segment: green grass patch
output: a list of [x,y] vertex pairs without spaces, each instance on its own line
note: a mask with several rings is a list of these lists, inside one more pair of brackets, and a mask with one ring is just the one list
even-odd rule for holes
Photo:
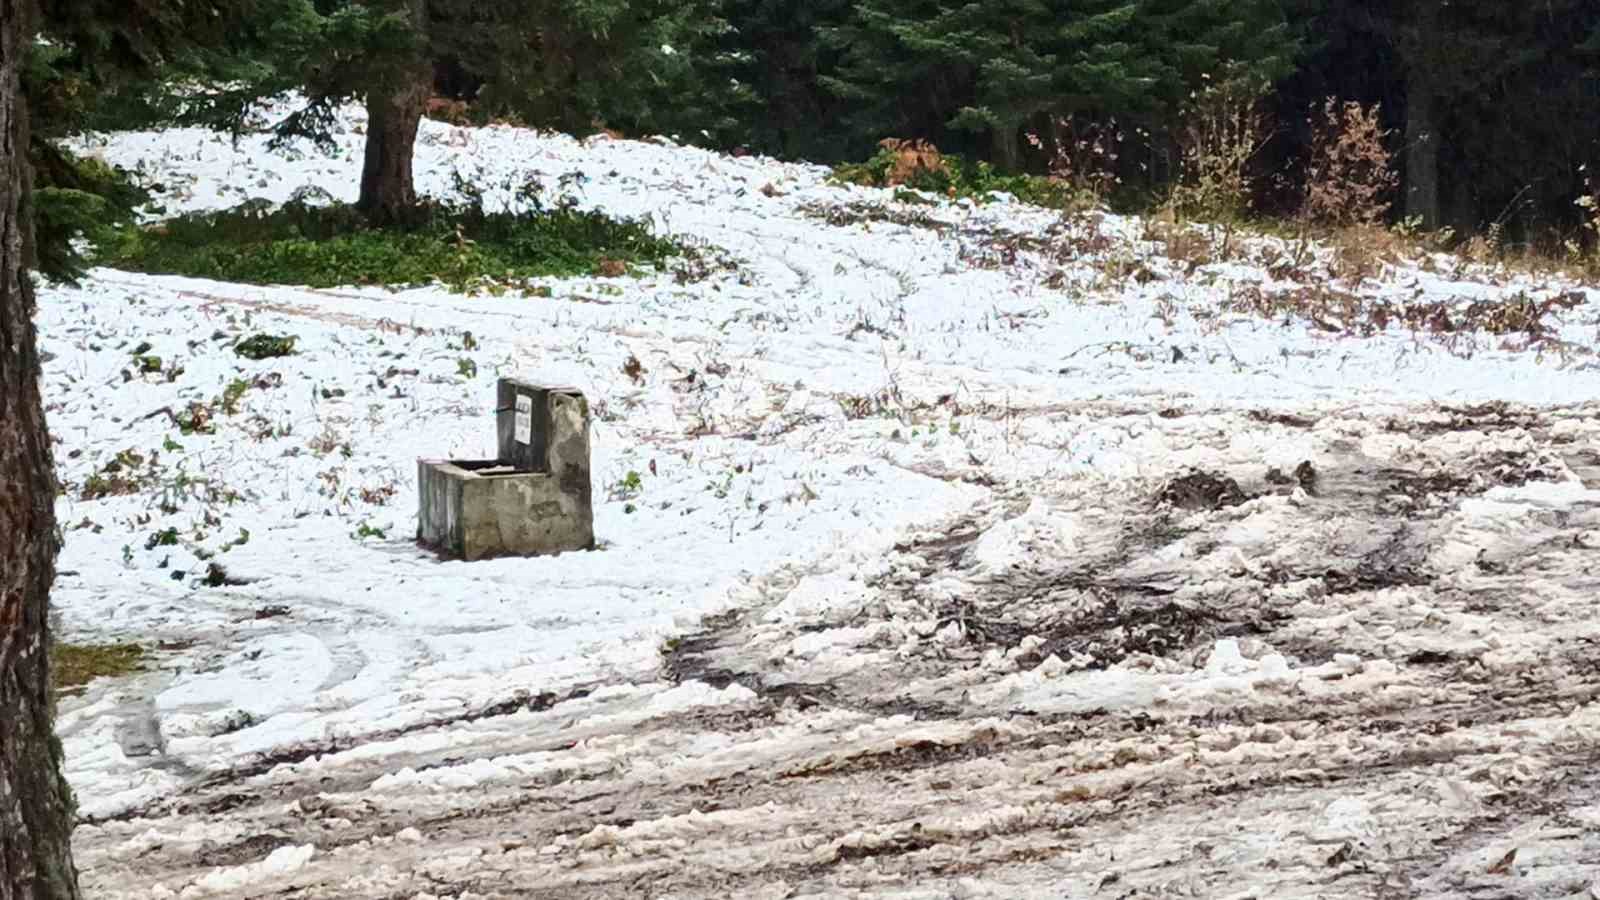
[[[908,188],[952,198],[970,198],[981,202],[994,192],[1008,193],[1025,203],[1048,208],[1074,211],[1093,207],[1095,200],[1093,196],[1064,182],[1030,174],[1008,174],[997,171],[987,162],[973,162],[957,155],[941,155],[942,169],[918,169],[905,181],[896,195],[896,200],[907,201],[917,196],[903,189]],[[831,175],[835,181],[871,187],[889,187],[890,176],[899,158],[893,150],[884,148],[865,162],[836,166]]]
[[55,642],[52,647],[51,670],[56,690],[61,693],[70,693],[80,690],[95,678],[127,675],[140,670],[146,654],[144,649],[134,644],[79,645]]
[[[234,348],[236,355],[256,361],[294,355],[297,336],[283,336],[258,333],[238,342]],[[227,406],[228,395],[233,393],[232,400],[236,405],[237,398],[248,388],[248,384],[236,389],[231,385],[225,392],[225,406]]]
[[283,284],[329,287],[348,285],[414,285],[439,282],[459,291],[517,284],[527,278],[621,274],[634,267],[663,268],[667,261],[686,252],[678,244],[653,232],[648,223],[562,206],[521,213],[489,213],[467,205],[434,205],[418,208],[405,224],[374,229],[349,205],[315,206],[292,202],[273,210],[256,201],[229,210],[181,216],[152,227],[110,226],[95,234],[92,264],[145,273],[179,275],[253,284]]

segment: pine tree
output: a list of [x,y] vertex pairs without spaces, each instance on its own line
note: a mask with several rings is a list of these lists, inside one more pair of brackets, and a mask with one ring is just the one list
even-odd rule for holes
[[28,264],[51,279],[72,280],[82,274],[83,262],[71,240],[91,227],[129,220],[148,197],[121,174],[96,161],[77,158],[59,144],[62,138],[85,130],[152,125],[171,115],[148,101],[163,92],[152,90],[173,60],[205,53],[221,59],[229,38],[222,24],[259,4],[276,0],[213,0],[177,4],[151,0],[46,0],[38,5],[34,22],[39,38],[28,45],[20,78],[28,115],[28,152],[34,183],[25,212],[32,221],[32,229],[24,232]]
[[1462,56],[1450,60],[1444,74],[1459,80],[1435,86],[1439,197],[1438,220],[1468,227],[1497,223],[1524,235],[1545,224],[1572,222],[1572,201],[1582,188],[1581,164],[1600,162],[1600,120],[1595,114],[1597,97],[1583,76],[1600,58],[1586,43],[1600,26],[1600,8],[1587,0],[1548,0],[1539,4],[1447,6],[1444,23],[1453,32],[1464,34]]
[[[336,110],[349,101],[364,102],[369,118],[358,206],[374,224],[405,220],[417,206],[412,155],[419,123],[431,93],[435,61],[454,60],[467,78],[482,85],[474,104],[482,115],[513,114],[534,125],[583,133],[606,123],[647,129],[669,120],[661,97],[681,92],[692,76],[691,48],[720,25],[707,0],[573,0],[500,0],[496,3],[450,0],[265,0],[233,24],[233,31],[252,48],[249,61],[227,88],[188,103],[188,117],[218,127],[242,128],[249,110],[261,98],[296,89],[304,95],[306,104],[275,126],[280,137],[326,138]],[[198,78],[216,70],[215,59],[196,58],[190,68]]]
[[813,0],[804,4],[783,0],[723,0],[720,13],[727,25],[711,35],[701,53],[701,80],[706,98],[686,109],[678,100],[679,115],[710,131],[712,144],[726,148],[742,147],[782,157],[818,160],[842,159],[848,151],[849,141],[835,125],[845,110],[840,98],[820,86],[819,75],[833,71],[839,62],[836,50],[819,38],[822,31],[845,23],[851,12],[854,0]]
[[1317,2],[1299,0],[1320,41],[1300,71],[1288,84],[1281,111],[1304,113],[1307,106],[1329,96],[1381,104],[1404,149],[1403,215],[1429,227],[1448,224],[1466,233],[1492,222],[1522,226],[1573,224],[1572,201],[1583,185],[1579,165],[1594,158],[1600,125],[1592,110],[1600,89],[1595,70],[1600,54],[1600,8],[1588,0],[1551,0],[1536,4],[1460,4],[1433,0]]
[[943,139],[955,132],[988,133],[993,160],[1008,167],[1019,163],[1019,129],[1040,119],[1084,113],[1152,118],[1176,105],[1200,76],[1229,64],[1237,71],[1265,81],[1286,73],[1298,47],[1277,0],[1219,3],[1214,0],[992,0],[982,3],[953,0],[862,0],[850,21],[822,34],[843,56],[838,72],[821,78],[823,84],[856,106],[850,124],[860,136],[893,134]]

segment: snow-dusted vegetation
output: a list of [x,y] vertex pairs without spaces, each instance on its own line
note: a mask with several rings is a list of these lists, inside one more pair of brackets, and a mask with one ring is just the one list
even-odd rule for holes
[[[1172,223],[835,185],[825,170],[680,146],[424,123],[416,154],[422,193],[526,182],[616,216],[640,217],[698,253],[658,269],[614,277],[538,278],[509,290],[260,287],[95,269],[80,287],[44,288],[39,318],[65,540],[54,601],[62,641],[143,647],[142,669],[61,698],[58,723],[84,823],[74,841],[85,887],[95,897],[703,896],[1130,897],[1588,896],[1600,865],[1595,643],[1600,637],[1597,291],[1564,280],[1392,247],[1333,247]],[[415,546],[416,458],[491,455],[495,375],[579,386],[593,409],[597,550],[552,558],[442,563]],[[286,199],[310,186],[353,200],[364,115],[346,110],[332,151],[178,130],[86,138],[77,148],[160,184],[167,214]],[[239,354],[241,340],[288,337],[276,353]]]

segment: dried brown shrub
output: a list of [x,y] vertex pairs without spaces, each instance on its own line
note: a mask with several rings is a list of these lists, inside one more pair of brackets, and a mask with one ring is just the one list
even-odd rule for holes
[[1380,108],[1377,104],[1366,106],[1354,101],[1340,102],[1330,97],[1309,118],[1312,137],[1301,216],[1312,223],[1331,226],[1376,225],[1388,214],[1398,179],[1387,144],[1390,132],[1381,127]]
[[463,101],[436,96],[429,99],[426,104],[425,113],[427,118],[456,125],[463,125],[468,123],[469,119],[467,103]]
[[1330,262],[1330,273],[1334,278],[1355,285],[1369,278],[1378,279],[1384,272],[1385,266],[1400,263],[1410,251],[1405,240],[1393,232],[1376,224],[1353,224],[1334,233],[1327,239],[1333,250]]
[[1153,216],[1143,222],[1143,238],[1161,244],[1163,254],[1191,274],[1198,269],[1215,261],[1213,241],[1202,229],[1172,221],[1169,217]]
[[924,139],[906,140],[895,138],[885,138],[879,142],[879,146],[893,155],[894,159],[885,177],[885,184],[892,186],[906,184],[923,172],[948,173],[948,167],[942,155],[934,145]]

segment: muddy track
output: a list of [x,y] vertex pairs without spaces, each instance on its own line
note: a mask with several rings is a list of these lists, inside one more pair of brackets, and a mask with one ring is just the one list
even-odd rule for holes
[[[1238,422],[1299,434],[1295,462],[1276,465],[1227,449],[1140,478],[1060,484],[1046,497],[1001,485],[988,505],[906,536],[882,564],[846,577],[819,570],[775,573],[741,606],[664,645],[656,684],[594,685],[560,696],[516,696],[465,717],[277,754],[209,776],[162,802],[79,831],[85,880],[98,896],[152,896],[153,885],[226,884],[226,874],[312,847],[308,861],[249,880],[249,896],[721,897],[866,896],[1144,897],[1238,893],[1264,897],[1577,896],[1600,871],[1600,656],[1600,496],[1583,490],[1572,447],[1545,434],[1556,416],[1589,447],[1600,433],[1591,416],[1501,408],[1447,412],[1448,429],[1418,413],[1397,443],[1393,416],[1237,414]],[[708,691],[704,706],[653,714],[653,698],[684,690]],[[1155,417],[1183,445],[1186,417]]]

